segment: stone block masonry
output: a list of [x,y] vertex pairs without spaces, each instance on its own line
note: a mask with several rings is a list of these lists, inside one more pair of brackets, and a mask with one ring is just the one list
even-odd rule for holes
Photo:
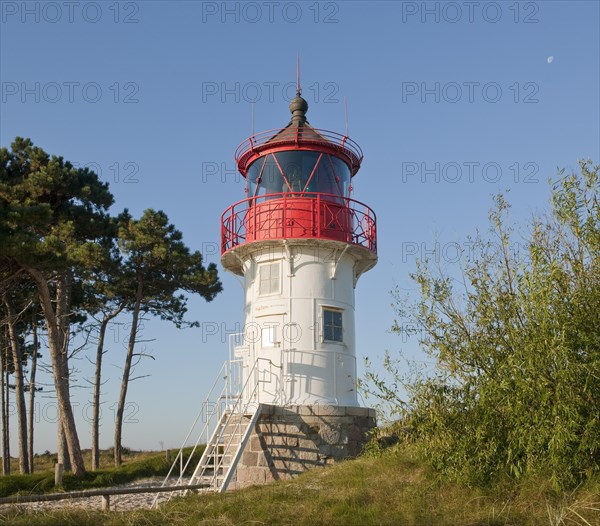
[[368,433],[376,424],[376,414],[374,409],[325,405],[297,406],[276,406],[263,404],[258,421],[247,442],[228,489],[239,489],[247,486],[289,479],[313,467],[324,466],[340,460],[355,457],[360,454],[369,437]]

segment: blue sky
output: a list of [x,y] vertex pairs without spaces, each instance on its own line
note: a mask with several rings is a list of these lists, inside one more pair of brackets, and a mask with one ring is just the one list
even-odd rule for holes
[[[96,169],[115,195],[114,213],[128,207],[135,216],[148,207],[164,210],[192,248],[203,250],[208,261],[218,262],[219,218],[225,208],[243,198],[244,186],[233,161],[234,148],[251,133],[251,104],[254,100],[256,132],[287,125],[296,69],[296,55],[300,52],[303,93],[309,104],[308,119],[315,127],[345,132],[344,97],[348,99],[349,133],[362,147],[366,158],[354,182],[354,197],[372,207],[378,215],[379,263],[357,283],[357,355],[377,362],[387,349],[419,357],[417,344],[388,333],[394,318],[389,292],[395,284],[410,294],[415,290],[409,278],[418,256],[439,256],[442,266],[452,270],[457,250],[477,228],[485,230],[492,194],[508,190],[514,221],[524,221],[547,206],[548,180],[560,166],[572,170],[580,157],[600,161],[599,1],[545,1],[533,2],[160,2],[1,2],[0,39],[0,144],[7,147],[15,136],[26,136],[49,152]],[[223,272],[224,292],[211,303],[191,300],[190,317],[204,323],[200,329],[179,331],[164,323],[148,322],[142,331],[155,358],[141,363],[137,373],[151,375],[130,386],[130,422],[125,424],[124,445],[135,448],[175,447],[183,437],[227,352],[224,336],[242,323],[243,295],[236,278]],[[113,432],[111,421],[124,355],[125,329],[114,327],[106,360],[105,408],[101,446],[110,447]],[[80,389],[75,389],[81,443],[89,448],[91,434],[85,416],[91,366],[84,355],[76,360]],[[55,450],[52,399],[40,398],[36,451]]]

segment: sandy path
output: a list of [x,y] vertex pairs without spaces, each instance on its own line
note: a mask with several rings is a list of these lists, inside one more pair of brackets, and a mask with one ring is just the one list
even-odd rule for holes
[[[55,509],[72,509],[101,510],[101,505],[102,501],[100,496],[92,497],[68,499],[56,501],[28,503],[10,505],[16,508],[28,511],[47,511]],[[110,509],[113,511],[126,511],[136,509],[149,509],[154,501],[155,498],[158,494],[158,502],[163,504],[169,497],[170,493],[139,493],[141,494],[119,495],[110,495]],[[114,487],[153,487],[160,486],[165,478],[154,477],[154,478],[141,479],[127,484],[120,485]],[[177,480],[173,478],[173,483]]]

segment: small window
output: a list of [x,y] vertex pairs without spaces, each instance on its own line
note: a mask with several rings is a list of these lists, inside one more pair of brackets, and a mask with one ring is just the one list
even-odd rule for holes
[[323,335],[324,341],[337,342],[342,342],[343,340],[342,311],[328,308],[323,308]]
[[275,327],[273,326],[270,326],[262,328],[262,348],[268,348],[275,347],[276,342]]
[[263,295],[276,294],[280,293],[280,263],[278,262],[260,265],[259,270],[259,295]]

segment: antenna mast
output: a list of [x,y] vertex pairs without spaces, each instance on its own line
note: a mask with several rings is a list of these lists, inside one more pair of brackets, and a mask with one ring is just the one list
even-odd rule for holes
[[300,72],[300,56],[298,52],[297,57],[297,95],[300,96],[301,94]]
[[344,96],[344,102],[345,114],[346,134],[345,134],[347,138],[349,135],[349,121],[348,117],[347,100],[346,96]]

